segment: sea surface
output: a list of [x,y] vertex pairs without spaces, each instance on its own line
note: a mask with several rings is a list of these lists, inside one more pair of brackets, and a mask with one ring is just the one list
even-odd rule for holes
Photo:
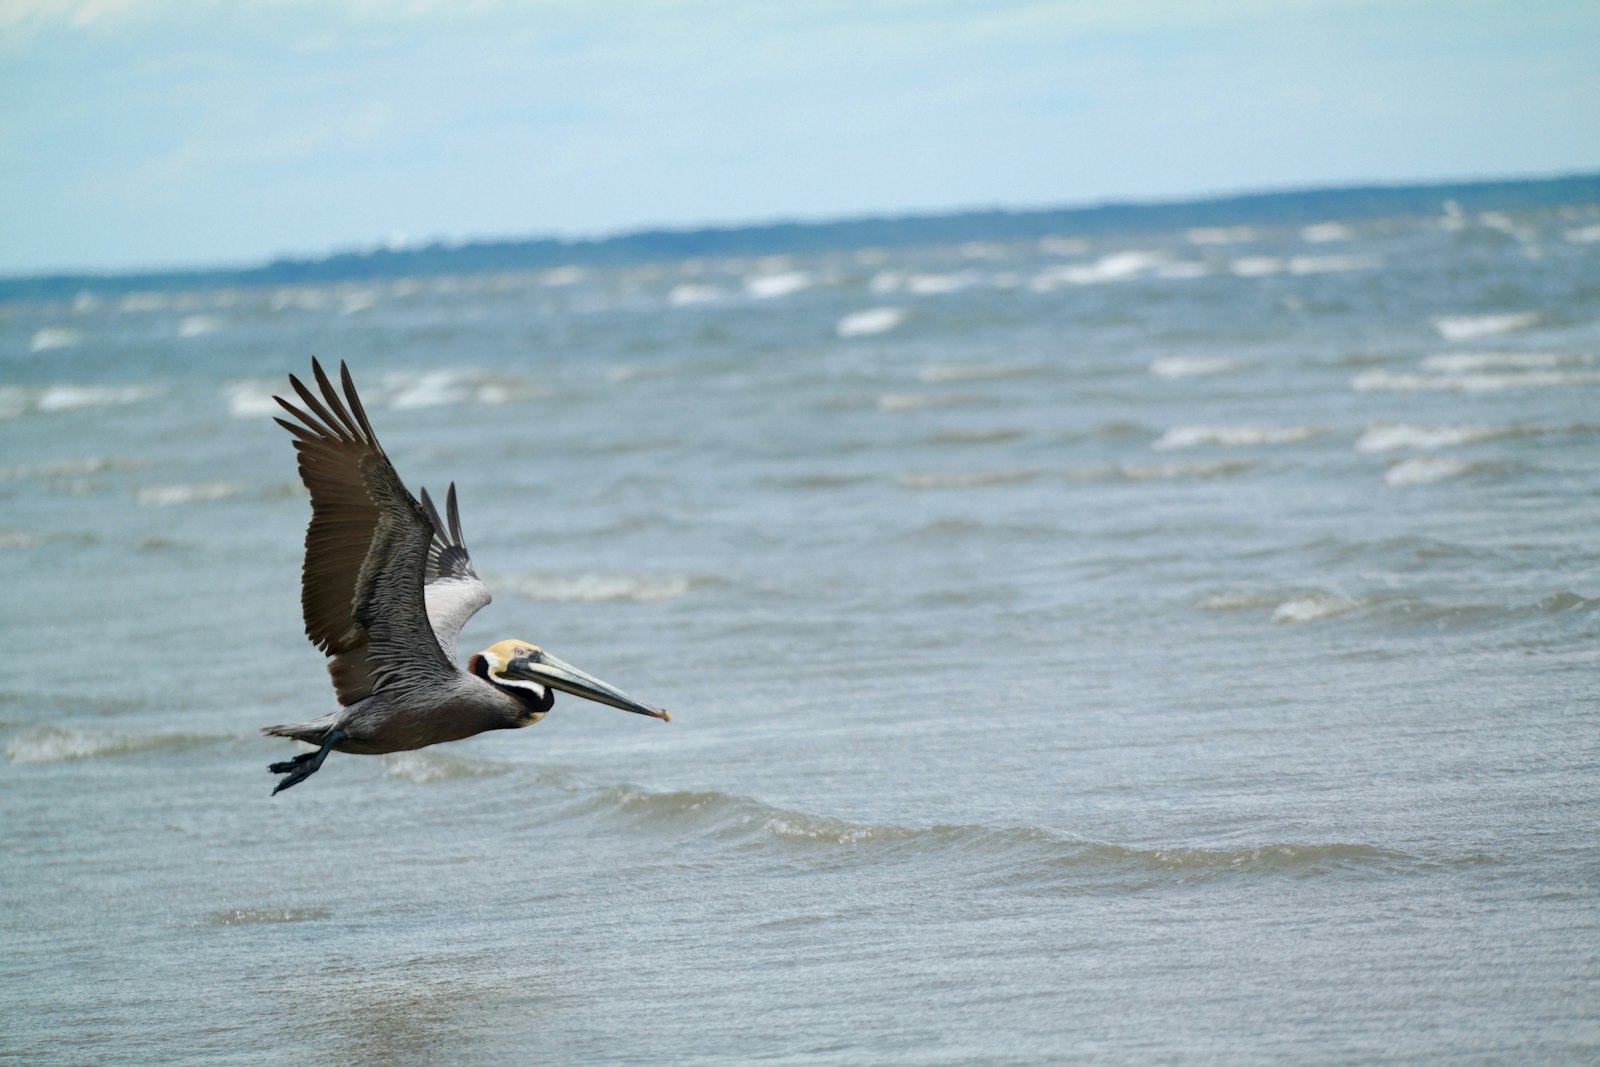
[[[1600,205],[1470,214],[1448,204],[1426,217],[1084,237],[287,288],[142,292],[0,307],[0,1061],[31,1064],[1160,1064],[1591,1064],[1600,1047]],[[256,730],[333,709],[322,658],[303,638],[297,588],[308,505],[271,398],[315,356],[350,363],[379,436],[412,490],[458,484],[468,544],[496,599],[463,634],[463,652],[516,636],[675,712],[670,726],[565,697],[538,727],[385,758],[334,755],[313,779],[274,798],[266,765],[298,750]]]

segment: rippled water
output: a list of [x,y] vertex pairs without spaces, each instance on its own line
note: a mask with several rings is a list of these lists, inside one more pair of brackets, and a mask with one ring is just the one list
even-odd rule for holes
[[[30,1063],[906,1062],[1591,1062],[1600,1051],[1600,752],[1595,676],[1600,620],[1600,244],[1592,208],[1042,242],[258,291],[152,293],[0,308],[0,575],[3,579],[0,1052]],[[264,765],[294,750],[254,730],[332,707],[320,659],[300,635],[297,577],[307,507],[269,397],[314,354],[350,362],[378,431],[412,489],[459,483],[469,544],[498,598],[466,631],[463,648],[523,636],[675,713],[670,727],[565,698],[538,728],[383,758],[336,756],[307,784],[273,799]]]

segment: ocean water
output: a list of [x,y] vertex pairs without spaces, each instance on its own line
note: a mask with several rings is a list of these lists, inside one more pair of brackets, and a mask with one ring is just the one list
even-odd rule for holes
[[[1600,521],[1600,206],[1101,237],[277,289],[151,293],[0,306],[0,855],[0,1059],[59,1064],[790,1063],[1592,1063],[1600,1054]],[[378,433],[412,489],[458,483],[469,546],[497,598],[463,634],[463,649],[528,638],[675,714],[669,726],[564,697],[538,727],[390,757],[332,756],[319,775],[274,799],[265,765],[296,750],[255,730],[332,709],[321,659],[301,635],[297,580],[307,503],[269,396],[314,355],[350,363]]]

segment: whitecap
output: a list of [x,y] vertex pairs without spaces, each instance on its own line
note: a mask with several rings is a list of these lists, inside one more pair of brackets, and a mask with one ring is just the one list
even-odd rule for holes
[[611,602],[655,603],[677,598],[685,594],[691,586],[690,579],[680,576],[657,576],[623,573],[596,573],[576,575],[535,574],[498,575],[491,584],[504,587],[524,598],[536,602],[578,603]]
[[1540,321],[1542,315],[1533,311],[1480,315],[1438,316],[1431,320],[1436,331],[1446,340],[1455,341],[1470,340],[1509,333],[1531,326]]
[[377,306],[381,298],[381,292],[375,288],[365,288],[342,293],[340,300],[340,314],[349,315],[360,313],[371,309]]
[[1426,357],[1421,364],[1424,370],[1432,372],[1463,373],[1490,370],[1512,369],[1516,370],[1545,369],[1581,363],[1581,358],[1554,353],[1510,352],[1467,352],[1463,353],[1448,353]]
[[1307,623],[1338,616],[1357,610],[1363,606],[1361,601],[1334,593],[1315,591],[1310,593],[1283,600],[1272,612],[1272,621],[1287,624]]
[[1429,484],[1469,473],[1475,465],[1468,462],[1448,457],[1420,456],[1405,459],[1392,465],[1385,473],[1384,480],[1386,485],[1395,488]]
[[1305,226],[1300,232],[1301,239],[1308,243],[1321,243],[1353,240],[1355,236],[1353,230],[1345,224],[1336,222],[1327,222]]
[[1398,373],[1377,369],[1360,372],[1351,381],[1352,388],[1358,392],[1388,391],[1393,392],[1440,391],[1474,393],[1600,384],[1600,372],[1548,370],[1508,373],[1444,374]]
[[835,334],[842,338],[869,336],[883,333],[893,329],[902,324],[908,317],[907,309],[898,307],[887,306],[867,309],[844,315],[835,323]]
[[1250,256],[1232,261],[1229,266],[1230,273],[1240,277],[1258,277],[1281,273],[1288,269],[1288,263],[1279,257],[1265,256]]
[[1128,280],[1139,276],[1164,264],[1168,258],[1164,252],[1127,250],[1106,255],[1091,264],[1064,265],[1050,267],[1036,274],[1029,284],[1034,291],[1044,292],[1070,285],[1086,285]]
[[914,295],[945,295],[969,287],[975,283],[977,275],[967,271],[950,274],[914,273],[904,277],[903,286],[906,291]]
[[975,241],[968,241],[959,245],[957,249],[958,253],[965,258],[974,259],[999,259],[1006,258],[1008,251],[1005,245],[993,242]]
[[419,784],[429,784],[433,782],[494,776],[505,773],[511,768],[507,765],[469,758],[429,749],[388,754],[383,757],[386,773],[391,777]]
[[1235,227],[1208,227],[1194,228],[1187,231],[1186,238],[1190,243],[1198,245],[1220,245],[1252,241],[1256,239],[1256,232],[1249,226],[1239,226]]
[[944,490],[993,487],[1017,484],[1030,481],[1037,477],[1037,471],[1021,469],[960,472],[907,472],[896,477],[900,488],[914,490]]
[[566,266],[547,270],[538,275],[538,280],[541,285],[549,287],[558,287],[572,285],[582,281],[587,275],[587,271],[583,267],[573,266]]
[[1223,374],[1239,370],[1245,365],[1238,359],[1223,357],[1164,357],[1152,362],[1149,369],[1152,374],[1158,377],[1172,379]]
[[55,412],[133,403],[151,396],[152,389],[141,385],[99,386],[58,384],[44,387],[33,396],[33,407],[40,412]]
[[123,296],[118,304],[118,311],[140,313],[164,310],[170,307],[173,300],[166,294],[154,292],[135,292]]
[[1397,423],[1379,423],[1368,428],[1356,442],[1355,449],[1360,452],[1378,452],[1405,449],[1430,450],[1482,442],[1511,435],[1513,430],[1482,425],[1426,426]]
[[1564,239],[1571,243],[1600,243],[1600,224],[1593,224],[1564,231]]
[[437,370],[410,374],[387,375],[385,381],[392,391],[388,398],[388,406],[398,409],[410,409],[459,404],[469,399],[471,392],[460,375],[450,371]]
[[159,507],[214,501],[237,495],[244,488],[240,483],[219,481],[208,483],[141,487],[135,490],[135,499],[140,506]]
[[35,331],[31,338],[29,348],[31,353],[36,353],[73,347],[80,343],[82,336],[81,330],[63,327],[46,327]]
[[261,380],[247,380],[229,383],[224,389],[227,407],[230,415],[241,418],[254,418],[281,413],[281,409],[274,399],[275,386]]
[[86,457],[88,458],[49,461],[28,465],[0,466],[0,480],[13,480],[27,478],[81,477],[85,475],[115,471],[131,471],[146,466],[144,462],[122,457]]
[[1200,278],[1209,276],[1214,273],[1212,266],[1206,263],[1198,261],[1182,261],[1164,265],[1156,269],[1155,276],[1162,279],[1171,280],[1180,280]]
[[1066,469],[1063,473],[1067,479],[1080,482],[1123,481],[1136,483],[1175,480],[1204,480],[1233,477],[1248,471],[1254,466],[1251,462],[1242,460],[1174,462],[1151,464],[1112,464],[1077,466]]
[[1151,444],[1155,450],[1170,450],[1202,446],[1243,447],[1300,443],[1319,436],[1323,432],[1319,428],[1307,426],[1273,426],[1251,425],[1217,426],[1196,425],[1172,428]]
[[927,383],[1007,379],[1027,376],[1037,372],[1037,367],[1023,364],[947,364],[925,367],[917,374],[920,380]]
[[959,394],[919,393],[893,393],[880,396],[877,402],[878,410],[886,412],[902,412],[956,406],[969,402],[969,398]]
[[204,743],[211,739],[189,735],[131,735],[48,726],[31,729],[13,738],[4,749],[9,760],[13,764],[54,763],[136,753],[161,749],[180,750]]
[[1090,248],[1090,241],[1085,238],[1076,237],[1046,236],[1037,241],[1039,251],[1046,254],[1067,256],[1085,254]]
[[745,287],[748,294],[758,299],[772,299],[790,295],[810,287],[814,284],[813,276],[807,271],[786,271],[777,273],[762,275],[746,279]]
[[1376,269],[1383,265],[1383,261],[1380,257],[1368,255],[1335,255],[1307,256],[1293,256],[1289,261],[1289,272],[1298,275],[1360,271]]
[[724,291],[714,286],[692,283],[683,283],[675,286],[668,294],[667,299],[669,306],[682,307],[715,302],[726,297]]
[[221,327],[221,320],[218,316],[206,314],[197,314],[184,317],[179,322],[176,329],[177,336],[181,338],[193,338],[217,332]]

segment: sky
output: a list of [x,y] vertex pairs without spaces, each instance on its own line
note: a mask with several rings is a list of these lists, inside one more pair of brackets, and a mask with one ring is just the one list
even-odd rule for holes
[[628,230],[997,207],[1056,207],[1328,185],[1556,175],[1600,170],[1600,5],[1594,0],[1064,0],[49,0],[0,0],[0,274],[251,265],[271,258],[439,240],[600,235]]

